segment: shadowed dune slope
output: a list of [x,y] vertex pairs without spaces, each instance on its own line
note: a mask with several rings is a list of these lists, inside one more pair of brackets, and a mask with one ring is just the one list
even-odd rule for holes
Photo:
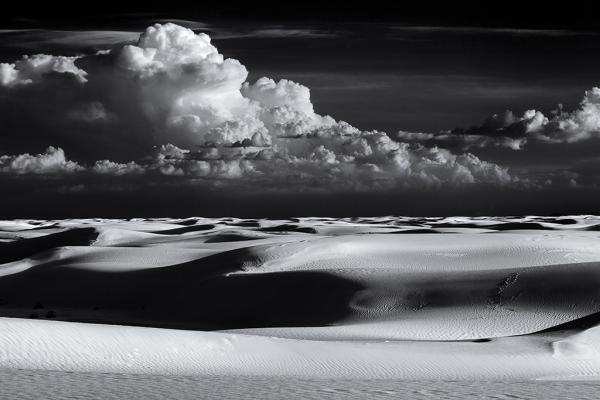
[[52,317],[64,320],[208,330],[253,327],[286,326],[309,326],[329,324],[346,316],[352,295],[362,288],[358,283],[324,272],[312,271],[279,272],[262,274],[227,274],[239,270],[245,262],[254,262],[248,249],[237,249],[206,257],[195,261],[167,267],[121,272],[93,270],[61,265],[59,260],[38,265],[25,271],[0,278],[0,315],[18,317],[44,317],[51,311]]
[[97,238],[98,234],[95,228],[90,227],[88,228],[76,228],[67,230],[62,232],[54,233],[39,237],[26,239],[22,239],[6,243],[0,243],[0,264],[14,261],[33,256],[36,254],[62,246],[87,246]]

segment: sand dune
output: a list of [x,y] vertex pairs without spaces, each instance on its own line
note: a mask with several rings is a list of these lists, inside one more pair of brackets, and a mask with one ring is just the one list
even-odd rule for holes
[[[0,221],[0,316],[19,318],[1,320],[0,367],[75,369],[70,363],[80,362],[84,371],[120,371],[115,365],[96,359],[105,351],[104,357],[121,359],[134,351],[119,343],[123,334],[142,341],[155,335],[183,352],[181,340],[202,343],[238,341],[244,344],[219,363],[198,364],[206,354],[192,352],[189,360],[179,361],[186,373],[239,372],[248,368],[256,374],[292,373],[294,368],[307,374],[333,368],[339,376],[468,378],[479,377],[545,377],[600,374],[600,358],[594,343],[600,312],[600,233],[596,231],[600,218],[593,216],[486,218],[421,218],[393,217],[338,219],[320,218],[296,218],[285,220],[249,220],[229,218],[27,221]],[[94,350],[85,362],[64,354],[60,362],[35,353],[41,348],[76,348],[80,344],[66,343],[68,335],[94,337],[81,322],[108,324],[105,329],[93,329],[111,334],[92,339],[105,344],[107,350]],[[153,342],[137,347],[141,356],[127,372],[173,373],[175,361],[157,361],[169,351]],[[253,347],[263,348],[273,356],[249,355]],[[495,357],[502,366],[486,367],[487,357]],[[20,353],[11,350],[15,345],[33,347]],[[48,332],[45,338],[34,339],[36,329]],[[206,332],[161,330],[153,328],[173,328]],[[141,326],[137,328],[114,327],[110,324]],[[526,364],[546,364],[528,370]],[[456,369],[457,362],[470,364]],[[91,344],[81,342],[80,351]]]
[[527,336],[503,338],[481,343],[465,342],[388,342],[316,341],[281,339],[247,335],[86,324],[1,318],[0,323],[0,369],[42,369],[58,371],[85,371],[171,375],[280,376],[311,378],[354,378],[447,379],[481,379],[594,378],[600,368],[598,327],[577,335],[560,337],[544,336]]
[[93,228],[75,228],[34,238],[24,239],[8,242],[0,243],[0,263],[5,263],[31,257],[49,250],[59,247],[71,245],[90,245],[97,237],[97,231]]

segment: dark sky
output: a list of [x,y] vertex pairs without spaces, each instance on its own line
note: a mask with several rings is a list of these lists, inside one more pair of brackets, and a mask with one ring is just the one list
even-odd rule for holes
[[24,23],[46,27],[111,27],[128,25],[132,18],[173,18],[197,20],[254,22],[258,21],[281,22],[392,22],[406,25],[449,26],[472,26],[496,28],[516,28],[598,30],[597,20],[592,3],[580,4],[552,4],[545,1],[517,1],[513,0],[478,2],[465,1],[429,2],[372,0],[368,2],[339,0],[319,1],[283,2],[275,0],[264,0],[248,1],[234,0],[215,2],[167,2],[105,0],[86,4],[80,2],[42,3],[35,6],[24,2],[11,2],[3,6],[1,18],[4,25],[20,26]]
[[[104,2],[83,7],[34,8],[16,5],[0,17],[0,62],[12,62],[24,54],[84,55],[109,46],[120,47],[123,40],[133,42],[139,32],[151,23],[172,20],[210,34],[222,55],[240,60],[248,70],[250,83],[263,76],[278,80],[285,77],[310,88],[311,99],[317,113],[346,121],[363,131],[380,130],[392,137],[398,131],[433,133],[476,126],[479,137],[514,136],[520,122],[481,133],[485,118],[511,109],[517,117],[532,108],[551,118],[559,104],[567,111],[577,110],[586,90],[599,84],[600,44],[594,13],[572,7],[494,2],[476,7],[454,2],[439,6],[374,1],[357,5],[338,1],[294,4],[267,2],[179,5],[162,7]],[[550,144],[543,140],[531,139],[521,151],[489,144],[467,148],[435,142],[457,154],[467,150],[481,159],[506,167],[512,176],[520,176],[520,183],[507,186],[483,185],[432,189],[413,185],[409,188],[363,191],[329,190],[313,192],[307,187],[287,193],[278,182],[277,195],[236,190],[230,183],[225,190],[211,189],[210,193],[187,182],[164,183],[115,180],[98,181],[86,175],[61,181],[58,177],[0,175],[6,191],[0,202],[0,217],[103,215],[110,216],[189,214],[258,216],[265,215],[469,214],[582,213],[597,212],[600,143],[592,126],[590,139]],[[15,110],[23,114],[32,101],[27,99],[0,109],[5,122],[0,154],[41,153],[47,145],[61,146],[79,162],[108,158],[126,162],[134,153],[94,154],[93,140],[77,142],[69,132],[52,133],[56,125],[47,125],[46,116],[20,114],[15,122]],[[27,128],[21,128],[22,119],[30,119]],[[141,164],[142,148],[134,160]],[[43,126],[48,126],[48,133],[39,134]],[[69,99],[70,106],[81,100]],[[550,186],[539,183],[552,179]],[[94,31],[88,37],[80,33]],[[123,32],[116,36],[108,31]]]

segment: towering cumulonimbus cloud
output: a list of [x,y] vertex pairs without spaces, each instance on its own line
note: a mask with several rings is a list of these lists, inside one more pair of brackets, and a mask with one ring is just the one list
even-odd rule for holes
[[[154,25],[146,29],[135,44],[86,56],[68,57],[45,55],[26,56],[12,64],[0,64],[0,121],[6,128],[0,135],[0,149],[20,151],[25,145],[50,144],[62,147],[37,156],[2,156],[0,170],[6,173],[55,173],[86,170],[87,174],[190,177],[196,182],[211,182],[240,180],[278,187],[361,189],[471,184],[475,183],[508,184],[515,181],[506,169],[470,154],[455,154],[446,149],[405,143],[378,131],[362,131],[345,122],[315,113],[308,87],[285,79],[277,82],[265,77],[248,84],[246,68],[237,60],[224,58],[212,44],[209,36],[171,23]],[[48,155],[62,159],[52,168],[40,160]],[[77,162],[64,159],[63,147]],[[20,157],[29,160],[25,167],[15,161]]]

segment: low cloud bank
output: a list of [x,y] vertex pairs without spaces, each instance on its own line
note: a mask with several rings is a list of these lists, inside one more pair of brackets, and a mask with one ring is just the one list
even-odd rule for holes
[[570,144],[592,139],[600,138],[600,87],[595,87],[586,91],[578,109],[570,112],[564,111],[561,106],[548,116],[537,110],[526,110],[522,116],[517,116],[511,111],[493,115],[484,121],[482,125],[472,127],[468,129],[456,129],[452,131],[437,133],[419,133],[400,131],[395,136],[396,140],[433,144],[466,150],[479,147],[503,147],[515,150],[521,150],[530,142],[535,141],[551,144]]
[[231,181],[244,178],[244,184],[255,183],[265,184],[267,188],[301,187],[319,189],[357,190],[375,188],[387,189],[420,186],[437,187],[451,184],[455,186],[480,182],[508,184],[513,180],[506,170],[494,164],[483,161],[470,154],[455,155],[447,150],[436,148],[409,149],[408,145],[395,143],[385,136],[375,134],[370,140],[383,140],[377,145],[387,149],[374,158],[387,156],[392,153],[396,159],[378,163],[355,164],[336,160],[338,156],[323,145],[317,146],[310,154],[303,158],[287,154],[274,154],[272,150],[263,155],[264,149],[252,147],[232,147],[217,151],[212,148],[192,151],[169,144],[156,149],[155,154],[139,162],[122,163],[104,159],[88,165],[69,160],[62,149],[50,146],[45,152],[37,155],[25,154],[0,156],[0,173],[14,175],[34,174],[80,176],[120,176],[181,177],[216,185],[222,185],[223,181]]
[[64,151],[60,148],[49,146],[43,154],[32,155],[27,153],[13,156],[6,155],[0,156],[0,172],[20,175],[29,174],[70,174],[82,171],[86,169],[74,161],[67,160]]

